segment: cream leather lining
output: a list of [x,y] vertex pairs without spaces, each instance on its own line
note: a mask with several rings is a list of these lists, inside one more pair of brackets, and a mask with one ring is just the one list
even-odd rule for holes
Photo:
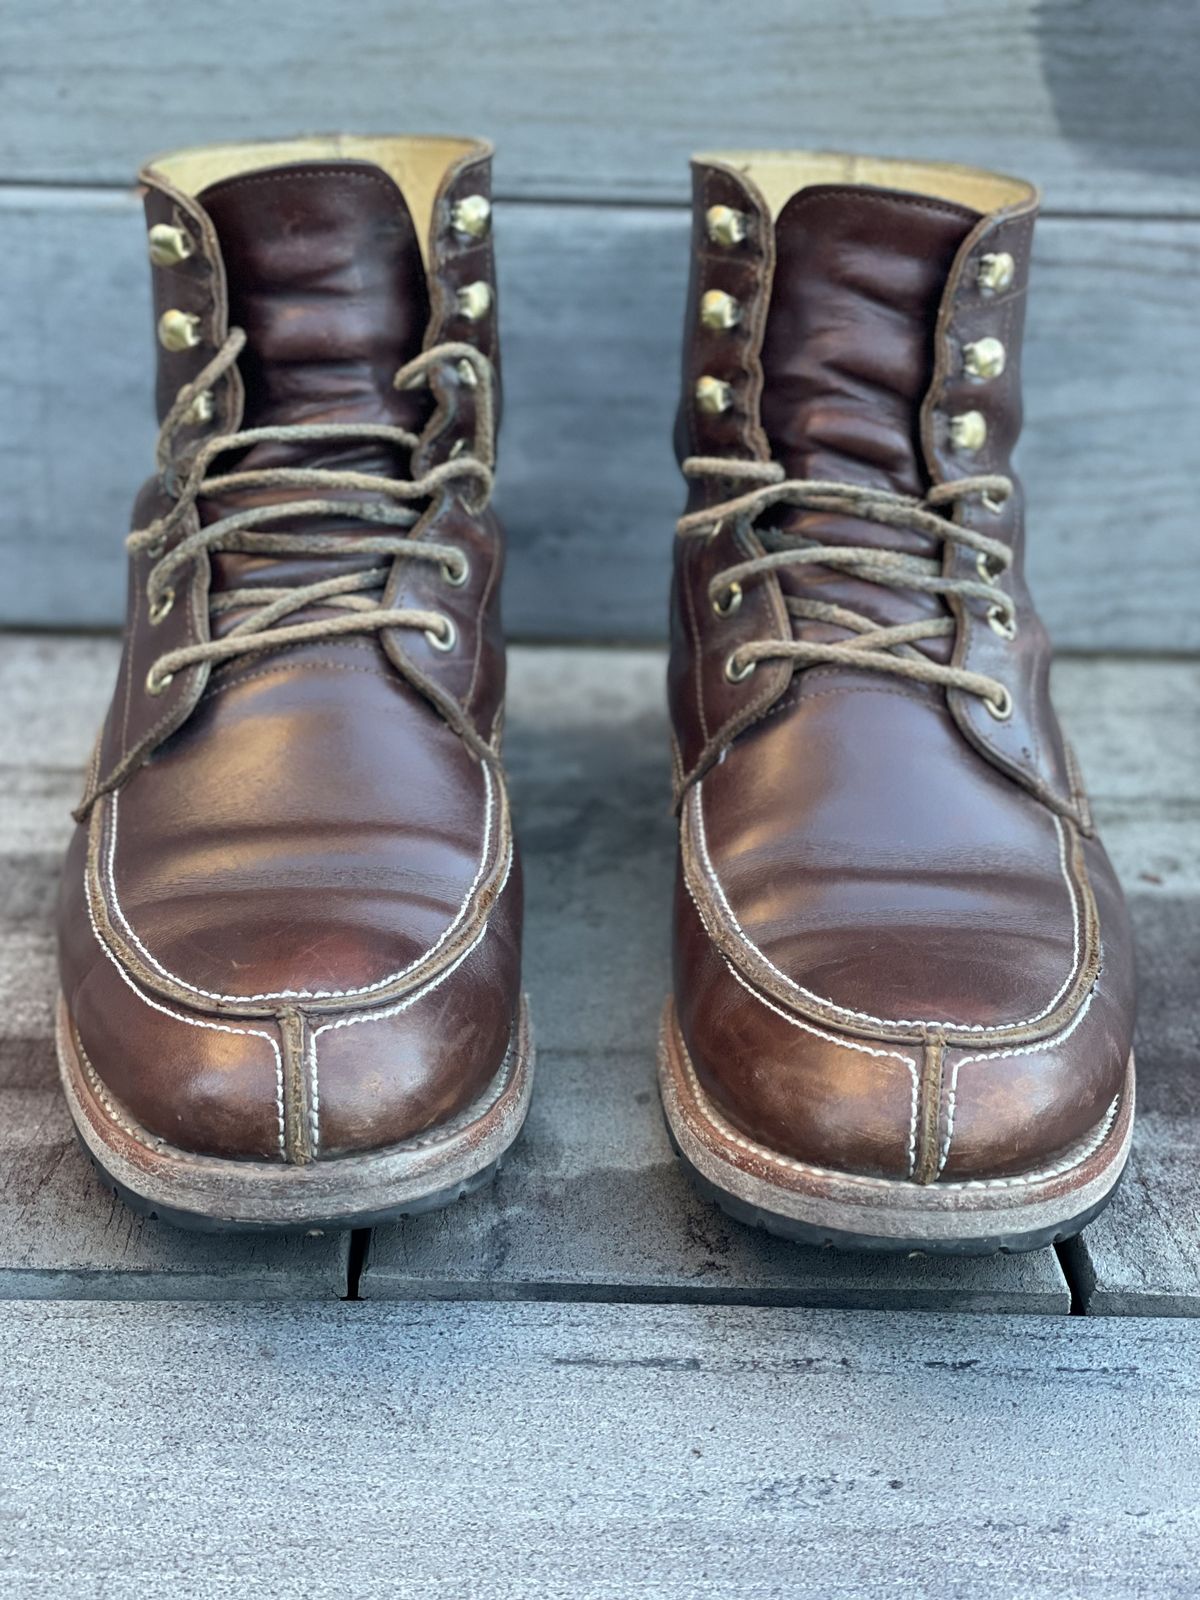
[[487,148],[478,141],[459,137],[383,137],[334,134],[312,136],[294,140],[220,144],[170,153],[152,160],[147,169],[194,199],[212,184],[231,177],[298,162],[359,161],[372,164],[387,173],[399,187],[410,210],[425,263],[435,201],[448,169],[463,157]]
[[837,152],[743,151],[712,151],[695,157],[698,162],[718,162],[732,167],[745,175],[761,190],[774,220],[797,191],[814,185],[848,184],[899,190],[951,201],[985,214],[1037,198],[1034,186],[1022,180],[959,165],[866,157]]

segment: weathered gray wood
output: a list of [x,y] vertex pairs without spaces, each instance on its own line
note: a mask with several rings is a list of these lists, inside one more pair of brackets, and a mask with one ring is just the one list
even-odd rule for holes
[[26,1305],[0,1307],[0,1582],[19,1600],[153,1600],[185,1593],[193,1600],[240,1594],[403,1600],[441,1596],[597,1600],[644,1595],[658,1600],[970,1597],[977,1599],[1192,1600],[1200,1554],[1200,1326],[1191,1323],[934,1317],[742,1308],[446,1305],[298,1307]]
[[[529,878],[527,968],[541,1042],[540,1083],[528,1131],[495,1189],[442,1215],[378,1233],[362,1286],[366,1295],[550,1296],[774,1301],[1051,1311],[1067,1308],[1062,1280],[1051,1255],[980,1263],[866,1262],[790,1248],[728,1224],[684,1183],[667,1150],[653,1088],[653,1040],[666,981],[668,906],[672,863],[661,652],[537,648],[512,651],[510,756]],[[0,1204],[0,1292],[177,1293],[262,1292],[260,1260],[239,1261],[225,1241],[183,1270],[183,1236],[135,1224],[131,1257],[112,1247],[126,1218],[101,1195],[72,1149],[54,1083],[49,1029],[54,985],[51,928],[54,888],[80,772],[116,668],[114,639],[10,636],[0,642],[0,883],[6,894],[0,945],[0,1083],[7,1183]],[[1140,1050],[1145,1115],[1129,1190],[1088,1239],[1082,1280],[1098,1283],[1093,1309],[1196,1311],[1197,1241],[1189,1149],[1194,1149],[1195,955],[1200,898],[1200,664],[1069,658],[1057,666],[1056,695],[1086,771],[1109,849],[1128,887],[1137,924],[1145,995]],[[300,1277],[281,1270],[279,1282],[304,1293]],[[121,1283],[105,1281],[116,1260],[126,1262]]]
[[55,989],[53,941],[48,929],[11,931],[7,921],[0,943],[0,1284],[0,1299],[54,1297],[121,1299],[239,1299],[338,1298],[347,1290],[349,1241],[346,1235],[315,1238],[234,1237],[188,1233],[137,1217],[106,1189],[79,1149],[59,1087],[52,1040],[52,1006]]
[[[1161,899],[1152,910],[1160,935],[1154,942],[1159,959],[1139,962],[1140,995],[1138,1119],[1130,1165],[1112,1206],[1070,1248],[1070,1269],[1088,1313],[1096,1315],[1163,1315],[1200,1317],[1200,1012],[1197,1008],[1197,972],[1200,965],[1200,899]],[[1178,1013],[1180,1024],[1165,1037],[1154,1022],[1164,1006]],[[1135,908],[1140,925],[1151,908],[1145,903]]]
[[[0,1299],[63,1297],[112,1300],[231,1300],[338,1299],[347,1292],[349,1236],[313,1238],[208,1235],[181,1231],[134,1215],[97,1177],[79,1149],[58,1087],[53,1055],[42,1032],[18,1061],[7,1038],[0,1062]],[[0,969],[0,1004],[7,1004],[6,982]]]
[[565,13],[545,0],[466,0],[440,8],[410,0],[365,0],[331,17],[321,5],[212,3],[202,10],[137,0],[101,0],[86,7],[57,3],[6,7],[0,17],[0,56],[7,68],[0,106],[0,177],[53,182],[126,182],[147,154],[181,144],[279,134],[308,128],[478,130],[498,140],[501,192],[531,196],[675,198],[684,192],[688,153],[717,144],[838,147],[957,159],[1028,173],[1046,184],[1051,205],[1105,211],[1198,210],[1198,133],[1194,99],[1195,13],[1188,0],[1156,0],[1149,6],[1094,0],[1085,8],[1027,0],[864,0],[850,9],[840,0],[744,0],[737,8],[685,0],[648,7],[631,0],[601,0]]
[[524,853],[527,902],[525,964],[539,1044],[538,1074],[530,1120],[493,1190],[446,1212],[374,1231],[361,1295],[654,1299],[1025,1312],[1067,1312],[1071,1298],[1053,1251],[980,1261],[857,1257],[791,1245],[731,1222],[696,1192],[671,1153],[658,1101],[654,1066],[658,1015],[669,986],[669,912],[675,848],[669,794],[662,658],[658,653],[533,650],[514,653],[507,751]]
[[1200,1210],[1197,1153],[1200,1148],[1200,1014],[1197,975],[1200,965],[1200,666],[1180,664],[1166,672],[1118,661],[1068,662],[1059,666],[1059,696],[1087,773],[1106,842],[1129,893],[1139,947],[1138,1119],[1130,1168],[1113,1204],[1069,1251],[1070,1272],[1090,1313],[1200,1315]]
[[[673,522],[682,497],[671,444],[686,271],[686,223],[679,211],[515,204],[503,207],[498,224],[507,399],[499,499],[513,538],[505,605],[511,632],[526,637],[654,638],[663,635]],[[1172,650],[1200,647],[1200,545],[1192,535],[1200,456],[1194,419],[1200,336],[1192,288],[1200,269],[1200,224],[1046,221],[1041,227],[1031,307],[1024,465],[1032,507],[1032,576],[1040,606],[1061,647]],[[0,368],[0,543],[7,581],[0,590],[0,622],[90,626],[118,621],[124,602],[124,536],[133,494],[151,465],[150,373],[153,357],[142,223],[134,200],[114,193],[0,190],[0,304],[17,308]]]
[[1200,899],[1200,663],[1190,660],[1163,662],[1085,657],[1058,661],[1052,681],[1056,702],[1076,749],[1107,847],[1131,900],[1146,902]]

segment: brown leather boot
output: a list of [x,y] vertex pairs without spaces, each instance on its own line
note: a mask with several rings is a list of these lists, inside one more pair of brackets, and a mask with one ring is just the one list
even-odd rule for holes
[[1017,180],[966,169],[834,156],[735,153],[696,160],[693,259],[678,443],[691,493],[677,543],[670,680],[681,825],[675,991],[662,1032],[661,1084],[669,1125],[685,1158],[728,1211],[796,1239],[861,1247],[972,1252],[1032,1248],[1076,1232],[1107,1202],[1127,1158],[1133,1109],[1133,962],[1126,910],[1048,696],[1049,646],[1024,584],[1022,493],[1009,465],[1020,422],[1019,356],[1036,190]]
[[114,698],[93,759],[62,886],[59,1039],[63,1082],[79,1132],[95,1161],[132,1202],[172,1220],[206,1226],[347,1225],[442,1204],[482,1182],[519,1131],[528,1104],[532,1055],[519,985],[521,888],[499,751],[505,667],[499,608],[502,533],[488,505],[499,399],[488,146],[464,139],[323,139],[178,152],[143,171],[159,346],[157,470],[135,505],[125,648]]

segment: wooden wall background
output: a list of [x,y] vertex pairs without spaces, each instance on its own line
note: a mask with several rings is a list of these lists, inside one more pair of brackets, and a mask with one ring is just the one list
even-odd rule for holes
[[497,141],[497,223],[508,400],[499,497],[514,544],[506,604],[515,636],[649,638],[662,634],[671,528],[681,495],[669,447],[683,301],[688,152],[716,145],[820,146],[972,161],[1032,176],[1046,189],[1030,312],[1024,471],[1033,502],[1033,582],[1054,636],[1064,648],[1178,651],[1200,647],[1200,323],[1196,307],[1200,254],[1200,10],[1193,0],[611,0],[422,0],[289,1],[64,0],[0,9],[0,622],[104,626],[119,620],[127,507],[149,461],[152,341],[142,225],[129,183],[144,156],[182,144],[321,129],[482,132]]

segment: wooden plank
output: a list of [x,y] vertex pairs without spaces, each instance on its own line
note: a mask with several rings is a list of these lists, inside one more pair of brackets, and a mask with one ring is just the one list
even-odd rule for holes
[[348,1286],[349,1236],[289,1237],[205,1235],[183,1231],[136,1216],[107,1189],[80,1151],[59,1087],[52,1038],[52,1007],[56,987],[53,939],[47,928],[11,930],[6,922],[0,957],[0,1298],[213,1299],[249,1300],[342,1297]]
[[[1196,1009],[1196,973],[1200,942],[1200,899],[1160,900],[1153,910],[1161,936],[1156,941],[1157,961],[1139,963],[1140,993],[1138,1118],[1131,1162],[1112,1206],[1069,1249],[1068,1268],[1080,1291],[1083,1309],[1093,1315],[1200,1317],[1200,1210],[1197,1203],[1197,1151],[1200,1147],[1200,1021]],[[1178,1015],[1180,1024],[1165,1037],[1154,1022],[1164,1006]],[[1148,907],[1141,905],[1138,922],[1142,924]]]
[[[9,1036],[0,1055],[0,1300],[54,1298],[121,1300],[232,1300],[339,1299],[347,1293],[349,1236],[289,1237],[208,1235],[180,1230],[136,1216],[103,1185],[80,1151],[59,1089],[52,1051],[42,1028],[18,1058]],[[0,963],[0,1004],[8,1001],[7,963]]]
[[1139,950],[1138,1118],[1130,1167],[1111,1208],[1070,1248],[1066,1263],[1087,1312],[1096,1314],[1200,1316],[1200,1223],[1196,1195],[1196,1153],[1200,1136],[1200,1019],[1196,1007],[1196,972],[1200,946],[1200,665],[1181,663],[1164,674],[1150,666],[1100,660],[1059,666],[1059,698],[1087,773],[1106,843],[1129,894]]
[[[670,1160],[653,1091],[653,1047],[658,1009],[667,984],[667,911],[673,855],[663,712],[663,655],[656,651],[519,648],[512,652],[510,755],[529,883],[527,967],[541,1042],[540,1083],[528,1131],[496,1189],[439,1216],[378,1233],[363,1281],[364,1294],[645,1298],[1054,1311],[1066,1309],[1064,1286],[1052,1256],[953,1263],[862,1261],[786,1247],[729,1224],[697,1197]],[[0,1292],[22,1292],[36,1260],[41,1292],[81,1292],[70,1263],[94,1250],[96,1290],[177,1293],[161,1253],[142,1278],[105,1286],[115,1213],[72,1152],[54,1084],[49,1029],[54,982],[51,928],[54,887],[79,773],[115,669],[115,640],[8,636],[0,646],[0,878],[7,890],[0,950],[0,1117],[7,1123],[6,1196],[0,1203]],[[1186,923],[1200,905],[1199,663],[1084,659],[1059,662],[1055,692],[1089,778],[1109,849],[1131,893],[1146,991],[1140,1051],[1144,1084],[1191,1070],[1197,1044]],[[1115,1230],[1129,1260],[1141,1263],[1143,1308],[1172,1309],[1172,1298],[1194,1293],[1195,1240],[1180,1219],[1191,1204],[1184,1154],[1194,1131],[1179,1106],[1179,1080],[1171,1098],[1153,1104],[1137,1149],[1154,1148],[1156,1119],[1171,1118],[1177,1159],[1154,1167],[1144,1210]],[[27,730],[38,706],[57,706],[30,769]],[[188,1269],[204,1293],[232,1292],[225,1255],[215,1278]],[[141,1260],[169,1237],[168,1256],[181,1236],[139,1225]]]
[[[653,639],[663,635],[673,522],[682,498],[671,442],[686,269],[685,219],[677,210],[512,204],[498,218],[507,400],[499,499],[512,539],[505,612],[514,637]],[[1200,544],[1192,537],[1194,489],[1200,465],[1194,427],[1194,373],[1200,369],[1200,324],[1192,314],[1191,287],[1200,269],[1200,224],[1050,221],[1040,228],[1027,365],[1028,422],[1022,453],[1032,509],[1032,579],[1043,612],[1060,648],[1157,651],[1200,648]],[[0,539],[8,579],[0,596],[0,622],[59,626],[112,624],[124,606],[124,537],[132,495],[151,464],[150,375],[153,356],[142,227],[134,200],[111,192],[0,191],[0,215],[9,246],[0,257],[0,302],[30,308],[11,330],[0,378],[0,469],[7,487]]]
[[6,1592],[32,1600],[69,1593],[115,1600],[250,1593],[425,1600],[432,1594],[608,1600],[615,1596],[817,1599],[886,1594],[900,1600],[1071,1596],[1189,1600],[1200,1555],[1200,1324],[1168,1322],[932,1317],[743,1308],[447,1305],[297,1307],[29,1304],[0,1307],[0,1570]]
[[815,145],[968,161],[1036,176],[1056,208],[1162,212],[1200,209],[1194,93],[1195,13],[1188,0],[1156,0],[1152,18],[1121,0],[1094,0],[1085,10],[1026,0],[870,0],[808,0],[803,7],[744,0],[736,12],[675,0],[651,8],[623,0],[598,0],[565,16],[546,0],[466,0],[445,8],[404,0],[365,0],[339,14],[335,28],[320,5],[212,3],[201,12],[137,0],[84,7],[55,0],[42,6],[8,6],[0,17],[0,59],[9,64],[0,111],[0,176],[38,182],[127,182],[147,154],[183,144],[267,136],[320,124],[374,132],[394,128],[458,130],[466,123],[498,140],[501,192],[520,196],[676,199],[684,194],[688,154],[723,142],[771,148]]

